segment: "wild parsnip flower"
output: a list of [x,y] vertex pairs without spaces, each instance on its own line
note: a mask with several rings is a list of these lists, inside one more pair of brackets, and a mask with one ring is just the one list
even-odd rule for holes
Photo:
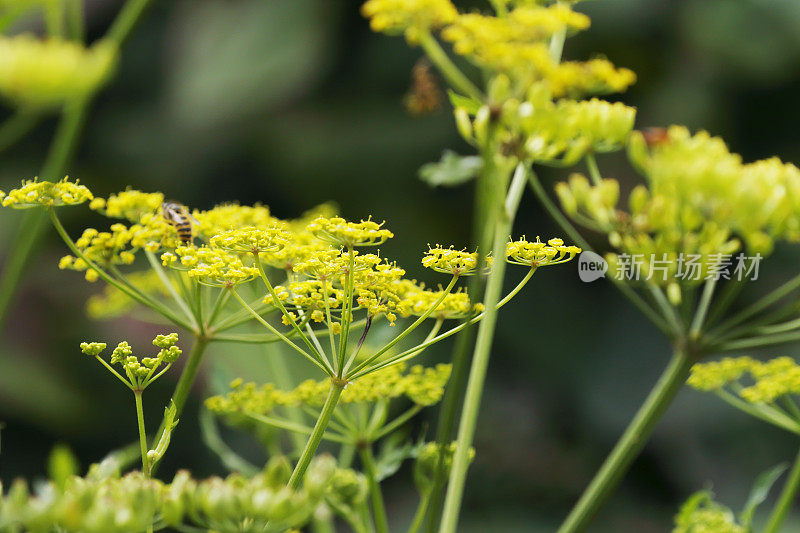
[[341,282],[343,287],[350,265],[350,253],[353,257],[353,269],[354,277],[359,272],[373,269],[383,261],[377,254],[360,254],[356,251],[344,252],[339,249],[332,249],[328,248],[311,253],[308,257],[295,263],[293,269],[295,273],[304,275],[321,281],[325,280],[329,282]]
[[57,106],[92,93],[105,83],[113,70],[116,60],[117,51],[114,45],[101,41],[87,49],[76,42],[54,39],[40,40],[29,34],[22,34],[11,37],[0,37],[0,96],[21,107],[30,108],[44,108]]
[[210,240],[211,245],[218,248],[232,253],[271,254],[279,251],[289,243],[291,235],[284,228],[285,224],[275,224],[267,227],[258,227],[252,226],[226,231],[213,236]]
[[260,204],[252,206],[245,206],[233,203],[219,205],[207,211],[195,211],[191,214],[199,223],[196,229],[199,235],[207,240],[221,232],[252,226],[257,227],[271,227],[282,222],[278,219],[272,216],[268,207]]
[[[422,258],[422,265],[438,272],[447,273],[457,276],[473,275],[478,272],[479,264],[479,257],[477,252],[467,252],[463,250],[455,250],[453,247],[445,248],[437,244],[434,248],[429,245],[429,249]],[[487,267],[490,266],[489,258],[487,258]]]
[[748,402],[770,404],[782,396],[800,394],[800,366],[790,357],[780,357],[764,362],[747,357],[725,358],[719,361],[695,364],[687,383],[698,390],[717,391],[731,385],[737,385],[731,389],[736,394]]
[[561,31],[575,31],[588,28],[590,21],[585,15],[572,11],[569,7],[560,4],[548,7],[538,6],[526,6],[513,9],[506,17],[500,17],[478,14],[462,14],[450,25],[443,29],[442,36],[445,40],[452,42],[454,51],[459,54],[467,56],[480,65],[500,72],[509,72],[526,77],[533,75],[541,75],[555,68],[548,51],[548,39],[554,34]]
[[159,211],[164,201],[164,196],[161,192],[147,193],[131,189],[126,190],[109,196],[108,199],[98,198],[94,198],[90,204],[90,209],[97,211],[108,217],[115,218],[123,218],[133,222],[139,222],[145,214],[153,214]]
[[549,239],[546,243],[540,243],[538,236],[535,242],[528,242],[524,236],[520,240],[508,242],[506,246],[506,259],[509,263],[533,267],[535,268],[568,262],[574,258],[576,254],[580,253],[581,249],[576,246],[565,246],[563,240],[556,238]]
[[[434,442],[429,442],[422,445],[417,449],[413,472],[414,480],[418,490],[424,494],[432,488],[441,459],[441,465],[445,470],[448,475],[452,466],[453,456],[457,446],[457,442],[450,443],[442,450],[438,443]],[[475,450],[471,447],[469,450],[469,459],[471,462],[475,455]]]
[[75,205],[92,200],[93,196],[88,188],[79,184],[78,180],[70,182],[68,176],[59,182],[39,181],[37,177],[32,180],[23,180],[21,187],[10,191],[6,194],[0,193],[3,207],[11,207],[17,209],[23,209],[35,207],[55,207],[69,205]]
[[239,257],[221,249],[204,246],[197,248],[189,246],[178,246],[174,252],[166,252],[161,256],[163,265],[187,271],[188,276],[196,279],[200,283],[205,285],[230,288],[253,279],[259,275],[258,268],[244,265]]
[[[119,223],[111,226],[109,232],[100,232],[93,228],[86,229],[80,238],[76,240],[75,244],[85,257],[100,266],[106,266],[122,264],[132,264],[135,259],[135,251],[131,247],[132,234],[125,225]],[[88,282],[98,280],[98,272],[90,267],[83,259],[68,255],[61,258],[59,268],[86,272],[85,276]]]
[[771,253],[776,240],[800,241],[800,170],[775,158],[744,165],[739,155],[730,152],[723,141],[704,132],[692,135],[685,127],[673,126],[663,132],[658,141],[649,143],[642,133],[634,132],[629,139],[629,158],[645,177],[645,184],[633,189],[628,199],[629,211],[618,208],[619,186],[615,180],[605,179],[593,184],[580,175],[573,175],[567,183],[559,184],[556,190],[565,211],[581,224],[607,234],[610,242],[620,253],[608,255],[611,272],[619,272],[621,255],[663,259],[664,267],[655,272],[645,261],[640,276],[681,291],[676,279],[680,256],[696,256],[698,271],[688,279],[683,280],[686,284],[699,283],[710,275],[724,256],[729,256],[744,247],[749,254],[765,256]]
[[[430,308],[443,294],[444,290],[427,290],[422,286],[408,280],[401,280],[402,286],[395,289],[400,298],[395,307],[400,316],[406,317],[414,315],[420,316],[426,313]],[[457,319],[469,317],[481,312],[485,309],[481,303],[472,303],[466,292],[460,290],[446,295],[440,304],[431,312],[430,317],[436,319]]]
[[[306,280],[291,283],[286,286],[281,285],[274,287],[275,293],[282,302],[289,305],[293,308],[302,310],[313,322],[321,322],[325,320],[326,309],[331,310],[341,308],[346,295],[343,290],[335,288],[316,280]],[[274,303],[272,295],[268,294],[264,299],[265,303],[270,305]]]
[[152,526],[182,529],[191,528],[218,531],[286,531],[306,525],[314,512],[336,487],[348,488],[347,495],[358,497],[352,490],[351,479],[362,480],[359,475],[338,469],[332,457],[323,454],[312,461],[302,487],[292,490],[286,486],[287,477],[276,476],[275,458],[271,459],[265,470],[249,478],[236,473],[225,478],[213,477],[202,480],[193,479],[188,471],[179,471],[170,483],[148,478],[138,471],[119,477],[118,466],[93,465],[86,477],[69,476],[61,485],[55,481],[37,484],[33,492],[23,480],[15,481],[6,495],[0,494],[0,529],[11,531],[44,531],[52,529],[90,533],[126,533],[146,530]]
[[[428,406],[440,402],[444,388],[450,374],[450,365],[441,364],[429,369],[418,365],[407,370],[402,362],[366,375],[349,384],[342,393],[340,403],[369,403],[381,400],[389,400],[404,396],[417,405]],[[206,400],[206,406],[212,411],[220,415],[235,415],[240,412],[265,415],[272,411],[275,406],[298,406],[303,405],[318,407],[323,406],[330,387],[329,380],[318,381],[306,380],[291,391],[280,391],[271,383],[258,387],[253,383],[244,384],[240,379],[231,383],[232,390],[225,396],[215,396]]]
[[[133,354],[133,350],[127,341],[121,341],[113,351],[109,360],[110,364],[120,366],[130,381],[130,387],[144,389],[154,380],[153,376],[163,364],[168,366],[176,361],[182,352],[176,344],[178,340],[177,332],[166,335],[157,335],[152,344],[159,349],[155,356],[141,358]],[[97,358],[107,365],[100,357],[107,345],[103,343],[93,342],[82,342],[79,347],[83,353]]]
[[458,15],[457,10],[450,0],[369,0],[362,5],[362,14],[370,19],[370,25],[373,31],[386,33],[391,35],[404,34],[408,42],[412,44],[418,42],[421,36],[430,31],[438,28],[455,20]]
[[636,74],[628,68],[616,68],[608,59],[597,58],[586,61],[568,61],[558,64],[546,75],[554,96],[559,97],[579,98],[587,95],[617,93],[624,92],[630,86],[636,82]]
[[738,524],[734,514],[730,509],[714,501],[712,495],[709,491],[701,491],[691,496],[682,506],[675,518],[675,527],[671,533],[746,533],[750,530]]
[[378,246],[394,236],[392,232],[382,227],[384,223],[377,223],[369,219],[356,223],[347,221],[339,217],[327,218],[321,217],[316,219],[308,225],[307,230],[321,240],[336,246],[351,248],[362,246]]

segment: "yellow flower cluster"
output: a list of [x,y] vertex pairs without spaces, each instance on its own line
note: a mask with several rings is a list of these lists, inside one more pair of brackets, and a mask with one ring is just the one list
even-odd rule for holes
[[243,206],[236,203],[225,203],[206,211],[195,211],[191,214],[198,221],[197,230],[198,234],[208,239],[212,236],[225,231],[252,226],[259,227],[271,227],[280,221],[272,216],[268,207],[260,204],[252,206]]
[[[691,386],[700,390],[719,390],[728,385],[737,384],[734,392],[750,403],[772,403],[778,398],[785,395],[800,394],[800,368],[792,358],[782,357],[763,362],[747,357],[738,358],[726,358],[717,362],[699,363],[694,365],[687,383]],[[748,386],[741,387],[740,381],[746,375],[752,383]]]
[[0,37],[0,95],[19,106],[29,108],[44,108],[56,106],[90,94],[101,86],[110,76],[116,60],[116,48],[108,43],[100,42],[88,49],[74,42],[56,39],[40,40],[28,33],[11,37]]
[[[325,318],[325,311],[340,308],[345,298],[345,292],[315,279],[290,283],[286,286],[277,286],[273,289],[283,304],[289,304],[296,310],[300,310],[315,322],[322,322]],[[264,300],[266,304],[271,305],[275,302],[271,295],[267,295]]]
[[[133,350],[126,341],[121,341],[113,351],[110,360],[111,365],[119,365],[130,379],[132,383],[150,378],[161,365],[170,365],[176,361],[182,352],[176,345],[178,338],[177,332],[164,335],[157,335],[153,341],[153,345],[160,350],[154,357],[145,357],[141,359],[133,354]],[[90,342],[82,342],[79,347],[84,354],[94,357],[99,357],[106,347],[106,343]]]
[[123,218],[133,222],[139,222],[144,215],[157,213],[164,201],[164,196],[161,192],[147,193],[136,190],[129,189],[112,195],[108,199],[100,198],[94,198],[90,204],[90,209],[97,211],[108,217],[115,218]]
[[[432,405],[440,401],[451,370],[450,365],[441,364],[429,369],[418,365],[410,368],[407,372],[404,364],[397,364],[364,376],[347,385],[340,398],[341,403],[366,403],[392,399],[404,396],[416,404],[424,406]],[[206,406],[213,412],[223,415],[234,415],[238,413],[267,414],[276,406],[295,406],[304,405],[319,407],[323,405],[330,389],[330,380],[319,381],[307,380],[291,391],[280,391],[271,383],[258,387],[253,383],[243,383],[240,378],[231,383],[232,390],[225,396],[217,396],[206,399]]]
[[190,246],[179,246],[172,252],[166,252],[161,255],[162,263],[167,266],[187,271],[188,276],[195,279],[200,283],[204,285],[220,287],[232,287],[238,284],[249,281],[260,275],[256,267],[246,266],[239,257],[220,249],[204,246],[197,248]]
[[728,508],[714,501],[710,492],[702,491],[691,496],[682,506],[675,518],[675,526],[671,533],[747,533],[750,529],[737,524],[734,513]]
[[554,34],[563,31],[576,31],[588,28],[590,23],[589,18],[563,5],[547,6],[524,6],[513,9],[505,18],[479,14],[462,14],[450,25],[443,29],[442,38],[453,43],[453,48],[456,53],[470,57],[478,64],[494,70],[506,72],[517,72],[523,75],[529,75],[537,72],[544,73],[556,67],[551,61],[546,41]]
[[[123,224],[113,224],[108,232],[101,232],[92,228],[86,229],[82,235],[75,243],[87,259],[101,266],[107,266],[119,264],[132,264],[135,259],[135,253],[129,248],[132,238],[132,232]],[[85,278],[89,281],[97,281],[98,273],[93,269],[89,269],[89,265],[83,259],[68,255],[61,258],[58,269],[69,269],[79,271],[86,271]]]
[[267,227],[258,227],[252,226],[226,231],[213,236],[210,240],[211,245],[223,250],[235,253],[270,254],[278,251],[288,244],[291,236],[284,228],[285,224],[275,224]]
[[[457,250],[452,247],[445,248],[437,244],[434,248],[429,245],[429,249],[422,258],[422,265],[438,272],[446,273],[458,276],[472,275],[478,272],[479,264],[479,257],[477,252],[467,252],[463,250]],[[491,257],[487,257],[485,268],[491,267]]]
[[540,242],[538,236],[535,242],[528,242],[523,235],[522,239],[515,241],[510,241],[506,246],[506,258],[509,263],[530,266],[535,268],[568,262],[573,259],[575,255],[581,252],[580,248],[576,246],[565,246],[563,240],[559,238],[553,238],[548,240],[546,244]]
[[[615,180],[604,180],[594,185],[581,175],[573,175],[568,182],[559,184],[556,189],[564,210],[582,224],[608,234],[611,244],[622,253],[667,260],[667,275],[652,275],[656,283],[674,284],[679,254],[699,256],[699,275],[689,282],[703,280],[715,263],[714,257],[735,252],[741,247],[740,236],[750,253],[770,254],[776,240],[800,241],[800,169],[775,158],[743,165],[740,156],[730,153],[724,142],[703,132],[692,135],[685,127],[673,126],[657,135],[632,134],[629,144],[630,159],[644,176],[646,184],[635,187],[628,198],[629,212],[618,209],[619,186]],[[608,256],[612,271],[618,262],[618,255]],[[646,261],[641,274],[650,277]]]
[[450,0],[368,0],[362,7],[362,14],[370,19],[371,28],[377,32],[384,32],[390,34],[404,34],[409,43],[416,43],[425,34],[432,30],[440,27],[455,20],[458,15],[457,10]]
[[321,240],[335,246],[342,246],[348,248],[360,246],[378,246],[394,236],[392,232],[382,228],[383,223],[379,224],[371,220],[363,220],[359,223],[349,222],[342,218],[338,217],[329,218],[319,217],[307,226],[307,230]]
[[[394,291],[400,298],[395,307],[400,316],[420,316],[426,313],[431,307],[443,294],[442,290],[434,291],[425,289],[424,285],[420,285],[408,280],[402,280]],[[446,295],[440,304],[431,312],[430,317],[437,319],[458,319],[476,315],[484,310],[483,304],[471,302],[467,293],[459,290]]]
[[[494,77],[490,90],[494,98],[504,101],[495,120],[503,127],[494,129],[495,142],[500,153],[527,161],[560,166],[572,166],[588,153],[605,153],[622,149],[626,145],[634,124],[636,110],[621,103],[611,103],[597,99],[579,101],[564,99],[553,102],[551,91],[546,84],[539,83],[531,85],[522,99],[515,98],[510,91],[511,81],[504,74]],[[487,142],[492,115],[491,106],[485,105],[472,115],[466,107],[457,107],[455,111],[456,121],[460,133],[471,145],[482,146]]]
[[3,207],[9,207],[20,209],[35,207],[54,207],[68,205],[76,205],[93,199],[92,193],[84,186],[79,184],[78,180],[71,182],[67,176],[59,182],[38,181],[37,177],[32,180],[23,180],[20,188],[14,189],[7,193],[0,191],[0,197]]

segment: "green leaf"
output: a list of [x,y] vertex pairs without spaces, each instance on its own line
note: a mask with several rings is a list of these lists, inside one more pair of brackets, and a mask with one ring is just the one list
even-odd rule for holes
[[463,184],[477,176],[482,166],[482,159],[478,156],[461,156],[450,150],[445,150],[439,162],[424,164],[419,171],[419,175],[422,180],[432,186],[455,186]]
[[767,497],[772,486],[788,467],[788,464],[782,463],[771,468],[759,475],[754,484],[750,492],[749,496],[740,516],[740,521],[745,528],[750,528],[753,516],[756,509]]
[[414,456],[416,446],[408,439],[404,431],[399,431],[386,438],[381,448],[380,454],[376,461],[377,481],[379,482],[395,474],[399,469],[403,461]]
[[454,108],[462,108],[466,109],[468,113],[474,115],[480,108],[483,105],[482,102],[473,98],[457,94],[452,90],[448,90],[448,96],[450,101]]
[[694,493],[682,504],[675,518],[675,524],[679,526],[685,526],[689,524],[693,514],[701,504],[712,501],[712,497],[710,491],[706,490],[702,490]]

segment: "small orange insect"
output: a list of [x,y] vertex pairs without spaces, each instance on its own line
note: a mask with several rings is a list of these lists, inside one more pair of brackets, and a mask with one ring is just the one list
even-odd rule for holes
[[411,114],[416,116],[428,114],[439,108],[442,104],[443,96],[436,77],[433,71],[432,64],[425,58],[421,58],[415,64],[411,72],[412,84],[404,100],[405,107]]

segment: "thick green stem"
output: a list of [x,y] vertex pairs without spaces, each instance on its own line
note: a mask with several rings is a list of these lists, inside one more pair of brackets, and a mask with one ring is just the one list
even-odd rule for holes
[[369,485],[369,489],[376,529],[377,533],[389,533],[388,521],[383,498],[377,477],[377,468],[370,445],[367,444],[359,448],[359,453]]
[[[451,442],[469,370],[470,357],[476,334],[476,328],[471,327],[474,321],[467,319],[459,327],[461,332],[456,340],[451,358],[452,366],[451,376],[447,384],[439,416],[436,440],[441,450]],[[483,165],[477,181],[473,209],[472,244],[479,251],[487,250],[492,244],[492,230],[498,213],[494,190],[500,182],[499,169],[490,154],[483,154]],[[425,522],[425,530],[429,533],[433,533],[439,525],[444,499],[444,491],[447,474],[441,453],[430,492],[428,506],[428,518]],[[485,287],[485,278],[481,276],[472,276],[468,286],[468,293],[473,301],[482,301]]]
[[440,528],[440,533],[456,533],[467,470],[470,462],[469,451],[472,445],[494,335],[498,312],[497,307],[501,295],[506,263],[501,259],[505,257],[506,241],[512,225],[512,220],[505,211],[496,226],[494,238],[493,255],[498,259],[494,264],[486,286],[484,301],[487,310],[486,316],[479,326],[457,438],[457,446],[453,460]]
[[794,502],[800,483],[800,451],[798,454],[781,493],[779,500],[772,512],[763,533],[778,533],[784,521]]
[[150,477],[150,473],[149,460],[147,455],[148,449],[145,425],[144,421],[142,399],[142,390],[136,389],[135,388],[134,393],[137,415],[139,438],[141,452],[142,466],[142,471],[145,477]]
[[[172,395],[171,401],[174,403],[176,409],[175,418],[179,418],[181,414],[199,369],[202,358],[209,341],[208,339],[201,337],[197,337]],[[165,428],[165,421],[163,419],[160,427],[153,442],[155,446],[160,440]]]
[[305,473],[320,443],[346,383],[336,378],[331,378],[331,384],[330,391],[312,432],[290,478],[288,485],[290,489],[298,489]]
[[680,347],[675,352],[667,367],[628,427],[560,528],[557,533],[573,533],[585,530],[617,485],[645,444],[657,423],[687,378],[694,359],[689,351]]

